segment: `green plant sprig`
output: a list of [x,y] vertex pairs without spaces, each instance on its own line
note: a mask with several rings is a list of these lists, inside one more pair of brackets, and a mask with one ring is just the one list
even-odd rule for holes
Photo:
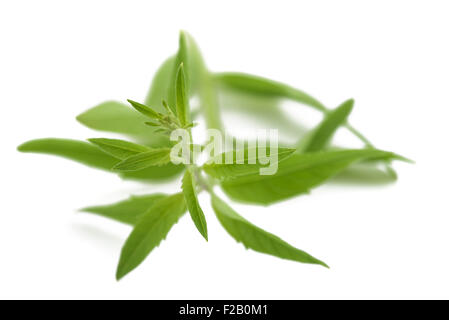
[[[18,147],[18,151],[51,154],[71,159],[89,166],[109,171],[127,179],[135,179],[149,183],[158,180],[174,179],[183,171],[183,179],[177,192],[173,194],[152,194],[141,196],[132,196],[127,200],[107,205],[88,207],[81,210],[131,225],[133,229],[122,249],[116,275],[118,281],[137,267],[166,236],[176,222],[188,211],[194,226],[205,240],[209,238],[206,217],[198,200],[198,194],[203,191],[210,194],[212,207],[221,225],[237,242],[241,242],[248,249],[285,259],[328,267],[326,263],[291,245],[274,235],[256,226],[241,216],[215,194],[214,189],[219,186],[233,201],[258,205],[267,205],[309,192],[335,176],[350,169],[353,163],[364,163],[372,169],[372,163],[383,162],[394,177],[394,172],[390,165],[393,160],[409,161],[391,152],[375,149],[372,143],[349,124],[348,119],[354,105],[354,100],[348,100],[331,111],[316,99],[302,91],[272,80],[240,73],[212,73],[206,67],[199,50],[192,37],[185,32],[181,32],[178,52],[164,62],[154,77],[149,93],[144,103],[128,100],[135,111],[120,102],[108,101],[88,110],[77,117],[78,121],[91,129],[123,134],[133,141],[104,138],[91,138],[88,142],[73,140],[48,138],[29,141]],[[260,164],[207,164],[175,165],[170,162],[171,143],[167,137],[174,129],[190,129],[194,126],[188,100],[194,95],[200,98],[200,111],[205,116],[207,127],[222,130],[223,126],[220,116],[220,95],[232,96],[241,109],[257,107],[262,100],[272,118],[282,118],[282,113],[277,107],[280,100],[289,99],[309,106],[323,113],[324,117],[320,124],[301,138],[299,144],[279,148],[279,169],[274,175],[268,176],[259,175]],[[330,144],[335,132],[341,127],[345,127],[366,144],[364,149],[332,148]]]

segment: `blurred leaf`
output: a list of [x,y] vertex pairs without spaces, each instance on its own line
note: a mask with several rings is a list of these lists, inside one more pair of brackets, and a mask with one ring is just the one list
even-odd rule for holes
[[169,163],[170,161],[170,148],[162,148],[158,149],[155,149],[132,156],[122,161],[112,168],[113,170],[124,171],[133,171],[143,169],[152,166],[157,166]]
[[385,160],[390,160],[394,159],[407,160],[393,153],[374,149],[361,149],[357,150],[330,151],[302,154],[294,154],[289,158],[279,163],[277,174],[269,176],[267,175],[263,176],[256,174],[248,175],[230,180],[226,180],[221,184],[225,192],[232,198],[238,201],[260,204],[269,204],[295,196],[300,194],[307,193],[313,188],[318,186],[328,179],[340,172],[351,164],[357,161],[373,158]]
[[282,98],[287,98],[310,106],[321,111],[326,111],[325,106],[313,97],[300,90],[294,88],[285,84],[257,76],[243,73],[228,72],[226,73],[218,73],[214,74],[214,78],[218,83],[226,85],[230,87],[250,93],[267,97]]
[[118,159],[122,159],[122,160],[139,153],[145,152],[151,150],[147,147],[130,142],[122,140],[117,139],[97,138],[92,138],[87,140],[96,145],[105,152]]
[[139,142],[146,145],[153,146],[168,146],[168,138],[162,135],[158,135],[154,133],[154,129],[144,124],[147,119],[148,118],[134,111],[133,109],[122,103],[113,101],[109,101],[92,108],[77,116],[77,120],[84,125],[94,130],[105,131],[123,134],[130,136]]
[[272,255],[284,259],[313,264],[318,264],[328,268],[328,266],[323,262],[315,258],[307,253],[292,246],[278,237],[252,224],[241,216],[215,195],[212,195],[212,206],[218,219],[227,232],[238,242],[241,242],[245,247],[261,253]]
[[50,154],[70,159],[84,164],[88,166],[106,170],[110,170],[115,164],[119,162],[117,159],[107,154],[97,147],[87,142],[67,139],[47,138],[43,139],[37,139],[26,142],[18,147],[18,150],[22,152],[26,152]]
[[[323,104],[316,99],[302,91],[282,83],[257,76],[241,73],[229,73],[218,73],[214,74],[214,78],[217,85],[226,86],[235,90],[239,90],[246,93],[267,98],[288,99],[307,105],[326,114],[328,110]],[[343,125],[364,143],[368,147],[374,148],[373,144],[362,134],[347,122]],[[393,169],[389,168],[390,172],[394,173]]]
[[164,239],[172,227],[186,211],[184,197],[182,193],[178,193],[167,197],[158,201],[145,213],[141,217],[126,241],[122,249],[116,275],[118,281],[138,266],[148,255]]
[[[258,148],[247,148],[240,150],[243,154],[243,158],[240,164],[236,160],[239,151],[229,151],[218,155],[216,158],[220,159],[221,164],[216,163],[204,164],[203,168],[206,173],[218,179],[225,180],[251,174],[258,174],[260,169],[269,166],[257,163],[257,153],[259,152]],[[285,148],[277,148],[278,156],[278,162],[279,162],[287,158],[294,153],[297,149]],[[226,158],[232,159],[233,164],[226,164]],[[267,154],[270,154],[271,150],[268,146],[266,149]],[[253,164],[249,162],[255,162]],[[215,158],[211,160],[214,161]]]
[[[218,95],[218,105],[225,115],[233,114],[241,118],[243,117],[243,121],[247,122],[248,129],[253,130],[263,128],[279,128],[279,133],[280,145],[288,145],[288,141],[295,141],[302,137],[309,129],[299,122],[287,115],[281,108],[282,99],[255,94],[228,86],[222,83],[216,83],[216,87]],[[231,126],[229,129],[233,129]],[[250,121],[245,121],[247,119]]]
[[342,125],[346,123],[347,118],[351,112],[354,104],[354,100],[350,99],[341,104],[340,106],[326,114],[323,121],[313,130],[311,135],[302,150],[304,152],[314,152],[322,150],[326,147],[338,128]]
[[178,69],[176,77],[176,83],[175,87],[176,97],[176,108],[177,116],[179,120],[182,127],[189,123],[189,110],[188,93],[186,92],[185,77],[182,62]]
[[190,213],[190,215],[196,227],[203,237],[208,241],[207,226],[206,220],[202,210],[199,204],[196,191],[196,184],[194,178],[192,174],[191,169],[187,169],[184,175],[182,182],[182,188],[186,203]]
[[162,101],[167,99],[169,95],[169,89],[171,85],[170,83],[172,79],[173,69],[174,71],[175,56],[171,56],[166,60],[164,62],[157,71],[153,78],[151,86],[147,96],[145,100],[145,105],[151,106],[161,113],[164,109],[162,105]]
[[149,195],[133,196],[123,201],[118,202],[113,204],[98,206],[93,206],[81,209],[80,211],[94,213],[104,217],[108,218],[131,225],[135,225],[141,216],[146,212],[158,201],[167,197],[166,195],[162,194],[151,194]]

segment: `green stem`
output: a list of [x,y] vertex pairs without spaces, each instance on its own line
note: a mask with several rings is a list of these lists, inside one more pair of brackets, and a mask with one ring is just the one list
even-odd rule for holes
[[362,134],[351,125],[348,123],[344,124],[344,126],[357,137],[368,147],[374,147],[374,145]]

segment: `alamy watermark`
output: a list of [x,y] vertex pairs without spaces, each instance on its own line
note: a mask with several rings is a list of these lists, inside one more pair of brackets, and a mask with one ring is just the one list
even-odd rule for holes
[[208,156],[206,164],[258,164],[261,166],[259,170],[260,175],[274,175],[278,169],[278,129],[261,130],[257,130],[255,135],[249,135],[244,139],[237,139],[227,133],[223,135],[220,130],[210,129],[206,131],[206,139],[207,143],[203,146],[192,144],[192,139],[189,130],[183,129],[177,129],[171,132],[170,140],[178,143],[171,148],[170,159],[173,164],[194,164],[203,152]]

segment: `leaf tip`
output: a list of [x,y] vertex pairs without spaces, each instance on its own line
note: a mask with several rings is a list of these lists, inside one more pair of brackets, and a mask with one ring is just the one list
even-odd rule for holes
[[179,32],[179,38],[181,42],[185,37],[186,37],[187,33],[186,31],[181,29]]
[[139,104],[139,103],[133,100],[129,99],[127,99],[127,102],[131,104],[131,106],[137,109],[138,109],[140,105]]
[[117,282],[121,280],[126,274],[127,273],[125,273],[119,268],[118,267],[116,273],[115,277]]
[[125,100],[133,106],[133,107],[138,106],[141,104],[131,99],[127,99]]
[[123,255],[123,250],[119,260],[119,263],[118,263],[115,275],[116,281],[119,281],[124,277],[135,268],[129,268],[125,262],[124,264]]
[[33,150],[33,146],[32,148],[33,142],[36,140],[31,140],[26,142],[25,142],[16,147],[17,151],[22,152],[32,152]]
[[351,113],[355,103],[355,100],[352,98],[351,98],[342,103],[342,105],[340,106],[349,116],[349,113]]
[[17,149],[16,147],[17,151],[21,152],[25,152],[26,151],[26,147],[24,146],[26,146],[26,142],[24,143],[23,143],[18,146],[17,145]]
[[74,118],[78,121],[78,122],[83,123],[83,119],[82,121],[83,115],[85,113],[82,113],[78,115]]
[[402,161],[410,164],[416,164],[416,162],[415,161],[411,159],[398,154],[392,153],[392,158],[396,160]]
[[206,229],[201,232],[201,233],[204,238],[205,238],[206,242],[208,242],[208,236],[207,229]]
[[89,113],[88,115],[89,110],[86,110],[75,117],[76,121],[80,123],[85,126],[89,126]]

